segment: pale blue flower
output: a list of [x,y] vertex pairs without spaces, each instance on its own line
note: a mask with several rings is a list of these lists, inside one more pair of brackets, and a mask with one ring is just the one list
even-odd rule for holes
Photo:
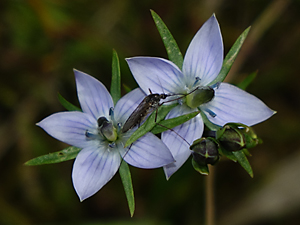
[[[221,83],[211,84],[213,80],[217,77],[221,69],[223,61],[223,43],[219,25],[214,15],[208,19],[197,33],[191,42],[184,58],[182,70],[169,60],[153,57],[135,57],[127,59],[128,64],[133,75],[142,90],[148,94],[149,87],[153,93],[160,93],[163,91],[167,93],[179,93],[186,94],[198,88],[199,89],[182,100],[181,104],[172,109],[165,119],[172,118],[199,110],[203,112],[212,123],[221,126],[229,122],[233,122],[242,123],[251,126],[261,122],[267,119],[273,115],[274,111],[269,108],[260,100],[254,96],[234,86],[227,83]],[[167,131],[162,134],[162,141],[168,146],[176,161],[164,167],[164,169],[167,179],[176,171],[178,170],[191,154],[188,144],[174,132]],[[188,143],[192,144],[194,140],[198,139],[202,136],[204,127],[202,117],[199,115],[174,129],[181,137],[185,138]],[[193,100],[194,96],[197,99],[197,96],[202,96],[200,100]]]
[[148,133],[133,143],[130,148],[124,148],[125,143],[132,133],[134,129],[124,133],[121,132],[121,127],[132,112],[144,98],[145,94],[138,88],[127,94],[118,101],[114,109],[113,108],[114,104],[111,96],[103,84],[94,78],[82,72],[75,70],[75,74],[78,97],[83,112],[73,111],[56,113],[42,120],[38,125],[45,130],[48,134],[57,139],[68,144],[78,147],[82,149],[77,156],[73,166],[72,177],[74,187],[81,201],[91,196],[101,189],[116,173],[120,165],[122,159],[133,166],[141,168],[158,168],[175,161],[172,155],[164,143],[152,133]]

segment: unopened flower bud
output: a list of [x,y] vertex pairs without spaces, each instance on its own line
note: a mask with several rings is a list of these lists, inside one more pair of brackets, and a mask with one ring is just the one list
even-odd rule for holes
[[229,123],[225,125],[218,131],[217,132],[217,139],[222,147],[229,151],[238,151],[244,148],[251,148],[256,146],[261,141],[257,137],[253,130],[249,127],[243,124],[237,123]]
[[218,136],[218,140],[221,146],[225,148],[226,150],[231,151],[238,151],[244,148],[245,146],[245,139],[243,133],[238,130],[240,129],[237,129],[229,125],[225,125],[223,128],[223,133],[219,138]]
[[209,137],[207,138],[201,138],[195,141],[194,142],[190,147],[190,148],[193,152],[192,151],[192,155],[195,161],[196,162],[200,165],[205,165],[209,164],[214,165],[219,159],[218,145],[214,140],[214,139]]
[[257,136],[253,129],[251,127],[247,127],[244,129],[242,129],[242,131],[244,135],[246,144],[245,145],[246,148],[249,149],[247,148],[252,148],[256,146],[257,145],[262,143],[262,140],[259,138]]

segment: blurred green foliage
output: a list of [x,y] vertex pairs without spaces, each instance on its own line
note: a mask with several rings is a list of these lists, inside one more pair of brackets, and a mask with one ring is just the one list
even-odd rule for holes
[[[205,178],[193,170],[190,160],[166,182],[162,169],[146,170],[131,168],[136,200],[136,214],[131,220],[120,178],[116,176],[103,189],[90,199],[80,203],[73,188],[71,179],[72,161],[51,165],[29,167],[22,165],[28,160],[37,156],[60,150],[68,146],[52,138],[34,124],[52,113],[64,110],[57,98],[58,91],[69,101],[78,106],[73,70],[75,68],[94,76],[109,87],[111,78],[111,64],[113,47],[118,53],[121,66],[122,82],[131,88],[137,86],[123,58],[135,56],[155,56],[168,58],[151,16],[150,9],[154,10],[163,20],[171,31],[183,54],[193,36],[205,21],[215,12],[221,27],[226,53],[237,38],[248,26],[252,25],[251,30],[229,76],[231,82],[238,83],[251,73],[258,70],[256,80],[249,86],[248,91],[262,99],[267,105],[278,112],[272,119],[253,127],[265,143],[251,150],[253,156],[249,159],[254,171],[254,179],[249,177],[240,166],[229,161],[222,161],[215,167],[216,179],[216,208],[218,224],[226,224],[224,217],[238,213],[237,206],[243,205],[248,196],[263,189],[274,169],[290,158],[299,150],[300,100],[299,76],[300,48],[300,0],[276,0],[272,1],[246,0],[213,1],[209,0],[178,0],[170,1],[148,0],[143,1],[125,0],[98,1],[86,0],[6,0],[0,2],[0,110],[0,131],[1,135],[0,148],[0,225],[53,224],[202,224],[204,219],[204,184]],[[271,215],[263,220],[247,221],[239,224],[298,224],[299,218],[300,198],[298,202],[289,210],[281,215]],[[284,184],[292,187],[295,183]],[[250,212],[253,218],[256,212]]]

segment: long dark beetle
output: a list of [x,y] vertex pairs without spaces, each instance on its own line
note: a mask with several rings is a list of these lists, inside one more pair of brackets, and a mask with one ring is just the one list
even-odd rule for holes
[[[132,113],[126,121],[124,125],[123,124],[122,132],[124,133],[131,129],[137,125],[138,125],[144,120],[147,115],[153,111],[158,109],[158,107],[167,102],[174,101],[178,100],[189,94],[190,94],[196,90],[197,90],[197,88],[187,94],[156,94],[158,93],[153,94],[149,88],[150,93],[149,95],[145,97],[142,101]],[[160,99],[161,100],[174,95],[183,95],[185,96],[181,97],[160,103]]]

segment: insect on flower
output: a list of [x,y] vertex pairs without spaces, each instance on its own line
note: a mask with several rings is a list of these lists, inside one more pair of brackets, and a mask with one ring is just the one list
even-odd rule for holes
[[[192,40],[185,54],[181,68],[172,62],[166,59],[155,57],[135,57],[126,59],[132,73],[140,88],[144,91],[150,87],[153,90],[163,89],[173,93],[182,93],[186,91],[194,90],[194,88],[199,87],[198,91],[188,96],[184,104],[178,105],[172,109],[165,119],[169,119],[200,110],[206,116],[199,115],[193,118],[179,126],[172,128],[190,143],[198,139],[198,135],[202,135],[204,130],[204,119],[208,119],[212,123],[221,126],[229,122],[242,123],[249,126],[257,124],[271,117],[275,112],[265,105],[261,100],[250,94],[230,84],[222,82],[218,84],[216,80],[222,68],[224,51],[222,37],[219,25],[215,15],[212,15],[203,25]],[[189,147],[176,137],[173,132],[166,131],[162,133],[161,139],[168,146],[176,161],[164,167],[164,169],[167,179],[180,168],[191,154]],[[157,82],[156,77],[160,77],[161,85]]]
[[[131,129],[137,125],[138,125],[144,120],[146,116],[155,110],[156,110],[156,114],[155,121],[156,123],[157,111],[158,107],[159,107],[165,103],[178,100],[193,92],[197,90],[197,87],[196,89],[187,94],[161,94],[155,93],[154,95],[150,89],[149,88],[150,93],[149,95],[145,97],[135,110],[132,113],[126,121],[122,129],[123,134],[124,133]],[[184,95],[181,97],[177,98],[167,101],[160,103],[161,100],[174,95]],[[165,127],[162,125],[161,125],[161,126]]]

